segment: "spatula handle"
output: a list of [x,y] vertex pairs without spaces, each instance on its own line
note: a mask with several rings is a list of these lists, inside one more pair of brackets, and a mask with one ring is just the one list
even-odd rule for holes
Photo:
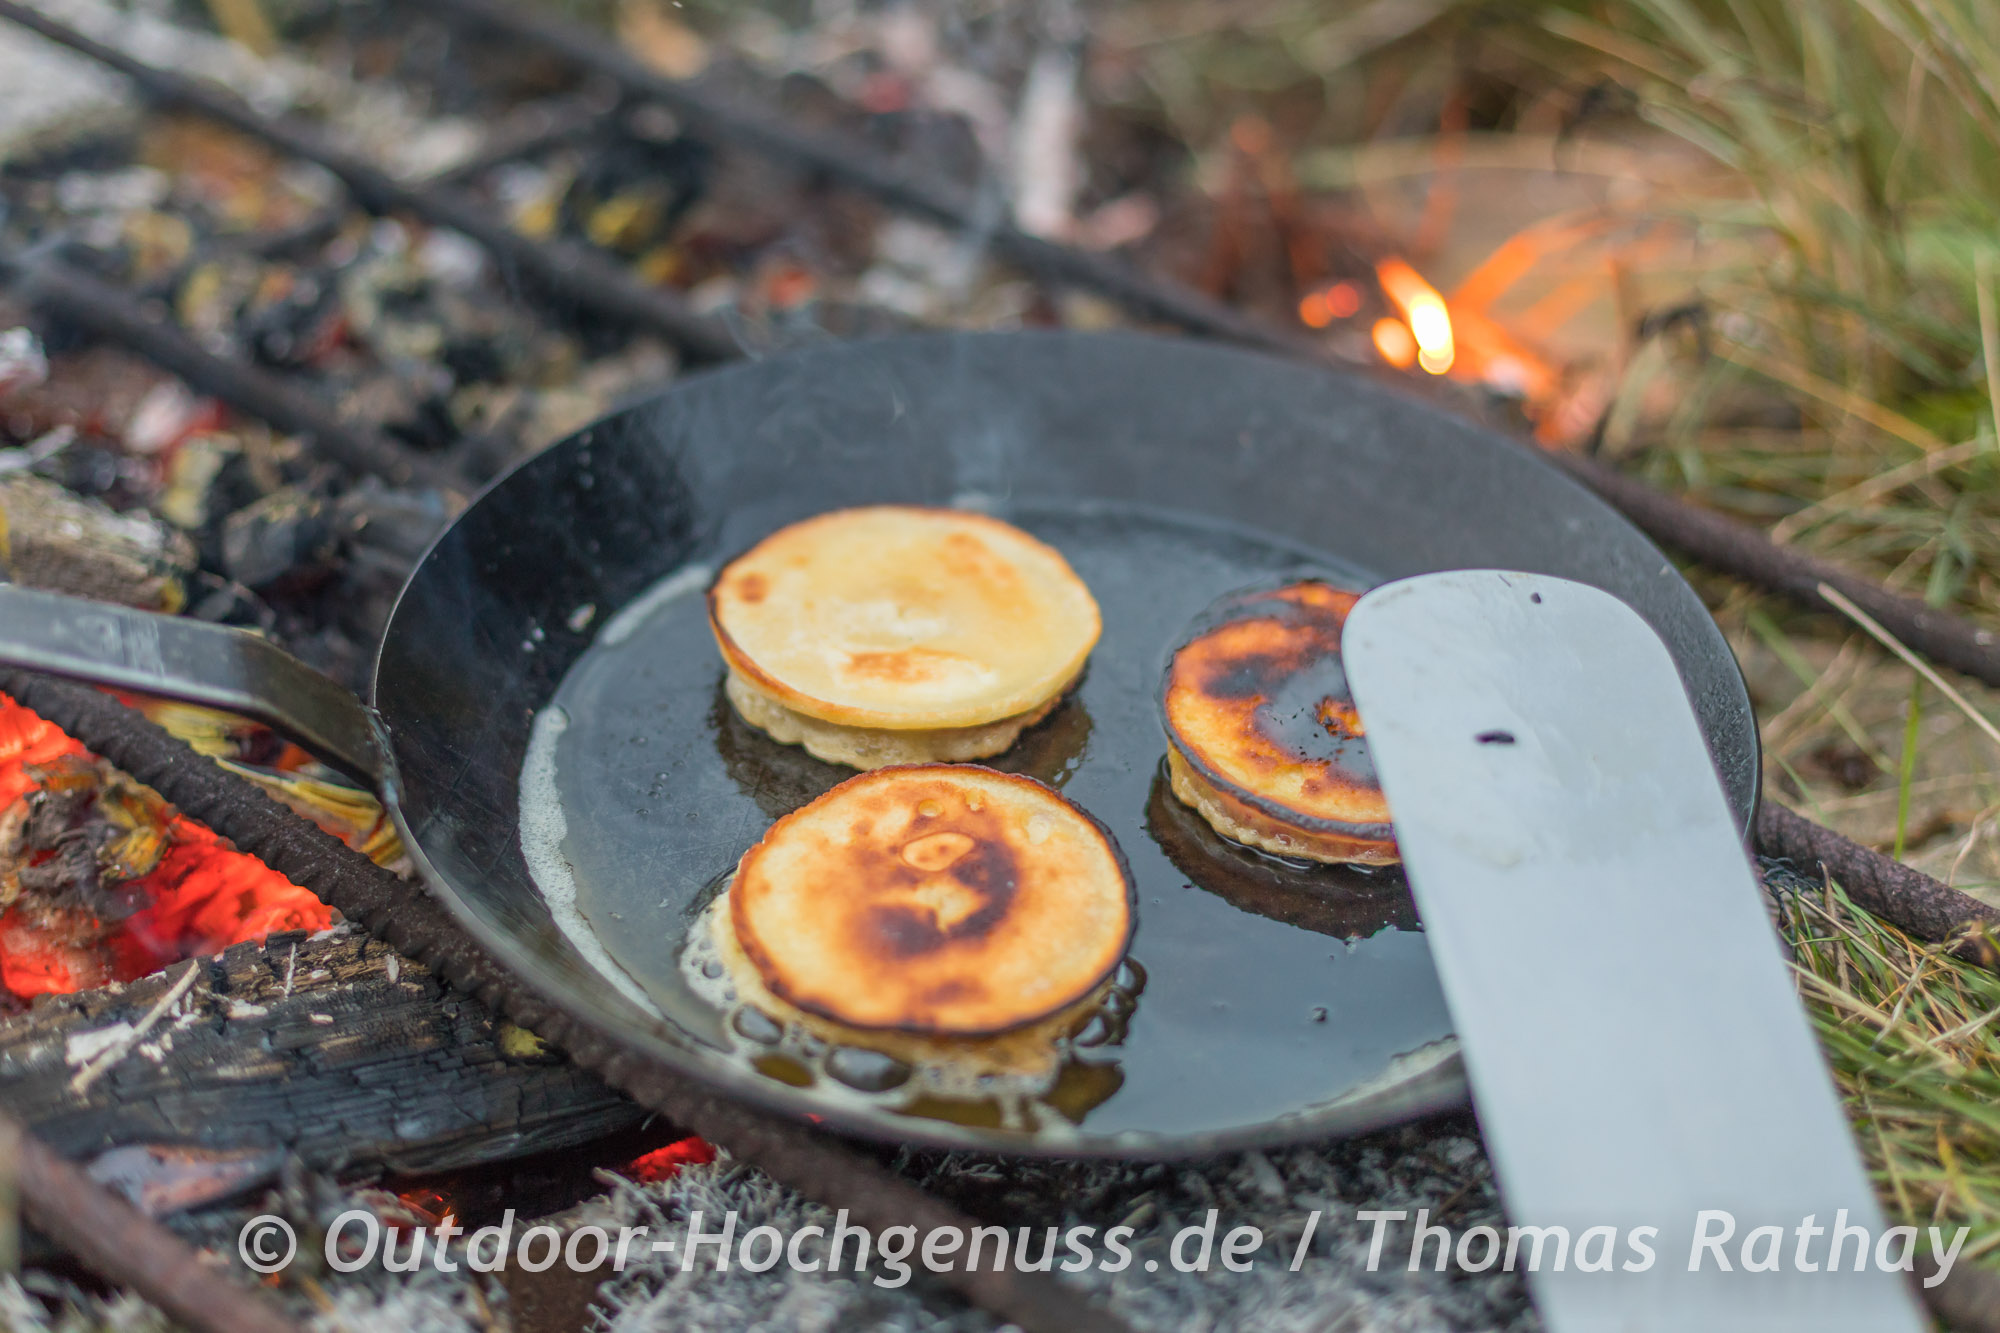
[[348,689],[264,639],[248,631],[0,583],[0,665],[60,675],[100,685],[217,708],[262,722],[347,774],[375,787],[383,777],[385,749],[378,720]]

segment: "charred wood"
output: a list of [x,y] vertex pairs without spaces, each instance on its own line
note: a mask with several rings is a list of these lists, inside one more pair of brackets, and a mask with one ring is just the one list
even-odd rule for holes
[[1862,607],[1906,645],[1934,661],[2000,687],[2000,633],[1953,613],[1935,608],[1920,599],[1900,594],[1823,558],[1777,545],[1749,524],[1677,498],[1595,460],[1578,455],[1557,453],[1551,459],[1618,509],[1655,540],[1715,570],[1786,596],[1814,609],[1838,612],[1818,591],[1823,582]]
[[57,260],[45,258],[25,265],[0,257],[0,273],[29,301],[96,334],[129,347],[185,380],[188,384],[284,431],[309,437],[331,459],[353,469],[397,483],[417,482],[448,489],[454,484],[443,468],[373,431],[344,423],[305,392],[259,369],[214,355],[168,319],[150,317],[131,296]]
[[133,1288],[179,1322],[207,1333],[285,1333],[294,1327],[261,1293],[245,1288],[204,1262],[192,1247],[121,1200],[94,1184],[82,1171],[35,1138],[10,1117],[0,1114],[0,1155],[11,1168],[25,1218],[102,1277]]
[[1923,873],[1824,828],[1767,798],[1761,803],[1755,829],[1757,846],[1766,854],[1793,862],[1809,873],[1818,868],[1837,882],[1855,904],[1921,939],[1950,944],[1955,955],[1990,969],[2000,970],[2000,911]]
[[308,937],[295,932],[237,946],[195,965],[192,983],[148,1028],[142,1026],[188,965],[125,985],[43,998],[24,1013],[0,1020],[0,1104],[66,1157],[89,1160],[131,1145],[173,1145],[234,1152],[269,1148],[326,1172],[410,1174],[454,1169],[587,1143],[639,1121],[643,1111],[527,1034],[446,990],[429,970],[356,931]]
[[722,324],[693,310],[675,291],[641,283],[616,263],[589,248],[565,242],[537,242],[511,229],[487,207],[460,193],[402,183],[368,161],[335,146],[306,125],[265,116],[232,97],[171,72],[145,64],[13,0],[0,0],[0,15],[126,75],[153,101],[201,114],[289,155],[316,163],[341,180],[361,207],[373,213],[402,212],[463,233],[490,252],[508,274],[597,318],[654,331],[700,359],[721,360],[741,355],[736,341]]

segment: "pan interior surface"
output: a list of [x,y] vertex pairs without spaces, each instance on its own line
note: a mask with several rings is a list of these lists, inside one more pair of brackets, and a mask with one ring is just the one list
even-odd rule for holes
[[[1651,544],[1606,506],[1517,445],[1373,387],[1316,369],[1193,341],[1122,335],[937,335],[840,345],[700,376],[553,446],[489,489],[427,555],[396,608],[378,664],[373,698],[394,747],[393,809],[429,885],[523,986],[676,1072],[756,1103],[889,1139],[1014,1150],[1161,1156],[1361,1130],[1463,1099],[1462,1076],[1433,1060],[1447,1026],[1421,934],[1393,871],[1300,889],[1294,871],[1225,844],[1159,789],[1158,674],[1176,637],[1212,597],[1247,583],[1309,571],[1360,585],[1441,569],[1502,566],[1582,580],[1632,604],[1669,644],[1738,817],[1748,823],[1758,770],[1753,722],[1739,671],[1700,601]],[[1064,552],[1104,605],[1107,629],[1078,693],[999,764],[1047,778],[1112,828],[1141,882],[1134,956],[1148,972],[1125,1041],[1089,1057],[1116,1070],[1079,1123],[1054,1114],[1038,1133],[957,1113],[916,1115],[754,1071],[720,1049],[715,1017],[668,970],[690,913],[770,821],[847,774],[741,726],[719,695],[721,664],[699,615],[702,575],[782,525],[833,508],[873,503],[967,504],[1015,521]],[[578,890],[572,902],[546,899],[522,852],[520,790],[535,720],[555,700],[568,724],[552,745],[562,824],[552,836]],[[577,943],[577,924],[623,965],[624,990]]]
[[[1078,1049],[1053,1094],[1022,1109],[972,1093],[915,1099],[893,1090],[872,1099],[883,1113],[1062,1136],[1078,1125],[1094,1134],[1201,1135],[1266,1122],[1332,1101],[1450,1036],[1449,1015],[1399,873],[1286,868],[1299,899],[1358,905],[1350,934],[1323,934],[1232,905],[1198,849],[1171,858],[1153,823],[1175,818],[1152,801],[1165,750],[1156,697],[1165,656],[1189,622],[1217,597],[1251,583],[1314,576],[1365,587],[1372,577],[1244,533],[1118,505],[1050,503],[1007,507],[1000,515],[1060,551],[1097,597],[1106,626],[1081,684],[1055,712],[989,765],[1046,781],[1109,828],[1129,862],[1137,889],[1136,1010],[1109,1015],[1121,1039]],[[605,635],[569,670],[552,703],[564,716],[552,763],[568,834],[562,847],[583,916],[611,956],[676,1024],[725,1050],[732,1042],[717,1013],[690,990],[678,967],[689,926],[743,852],[774,821],[853,774],[744,725],[722,695],[722,671],[694,580],[674,580],[687,588]],[[794,1060],[779,1064],[754,1042],[740,1042],[738,1059],[841,1100],[857,1100],[838,1078]]]

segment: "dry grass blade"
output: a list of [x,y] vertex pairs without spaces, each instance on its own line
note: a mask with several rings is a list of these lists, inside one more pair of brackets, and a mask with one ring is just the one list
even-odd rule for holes
[[1996,744],[2000,746],[2000,728],[1971,705],[1965,697],[1933,668],[1848,598],[1823,582],[1817,589],[1820,596],[1852,619],[1872,636],[1914,669],[1929,683],[1936,688]]
[[1926,949],[1853,905],[1835,884],[1818,888],[1799,882],[1781,896],[1783,932],[1793,949],[1803,995],[1840,1090],[1856,1120],[1869,1126],[1858,1140],[1888,1208],[1900,1223],[1970,1226],[1965,1252],[1991,1255],[2000,1245],[2000,1030],[2000,978],[1942,953]]
[[1996,445],[2000,447],[2000,318],[1996,317],[1993,289],[1992,250],[1981,248],[1975,260],[1975,292],[1981,340],[1981,348]]
[[1813,503],[1774,524],[1769,533],[1773,540],[1781,543],[1789,541],[1816,523],[1833,516],[1851,512],[1898,490],[1951,467],[1962,465],[1991,450],[1993,446],[1987,439],[1979,438],[1946,447],[1906,464],[1888,470]]

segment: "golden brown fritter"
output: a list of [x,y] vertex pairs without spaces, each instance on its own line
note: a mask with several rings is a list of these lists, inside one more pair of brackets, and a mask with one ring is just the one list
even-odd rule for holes
[[1044,1018],[1089,994],[1124,955],[1134,923],[1129,872],[1109,832],[1082,811],[1034,780],[971,766],[886,767],[851,779],[776,823],[741,859],[730,894],[734,935],[771,992],[800,1008],[860,1028],[968,1035],[999,1032]]

